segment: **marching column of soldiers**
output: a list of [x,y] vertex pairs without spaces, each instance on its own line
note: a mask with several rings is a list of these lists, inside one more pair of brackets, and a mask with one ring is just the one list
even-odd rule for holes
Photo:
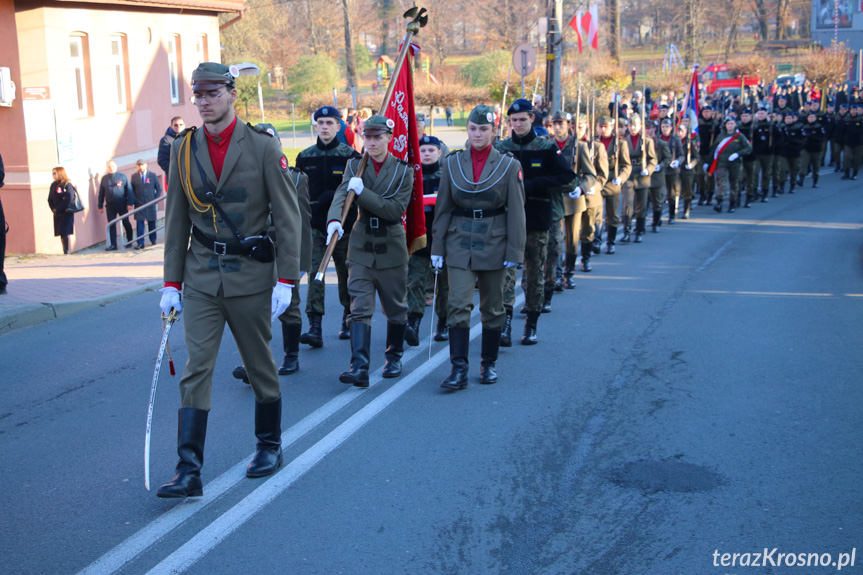
[[[338,376],[341,382],[362,388],[370,386],[371,325],[376,295],[387,321],[382,377],[400,377],[404,346],[419,346],[429,287],[434,286],[434,341],[448,341],[452,371],[439,385],[449,391],[468,387],[470,320],[477,289],[482,330],[479,383],[496,384],[499,347],[510,347],[518,268],[525,297],[522,345],[536,345],[539,315],[550,312],[553,293],[572,289],[579,254],[582,273],[590,273],[605,234],[605,255],[615,255],[618,243],[644,242],[649,206],[652,232],[658,233],[667,209],[667,224],[689,219],[696,192],[699,205],[733,213],[745,197],[744,208],[802,187],[811,172],[813,188],[818,185],[822,164],[828,161],[847,179],[856,179],[863,159],[863,103],[855,101],[828,106],[825,115],[816,101],[791,111],[781,96],[772,111],[760,104],[756,110],[703,106],[695,123],[681,110],[659,105],[655,120],[645,113],[650,101],[609,105],[609,113],[592,122],[586,112],[557,112],[549,119],[550,135],[544,138],[541,114],[528,99],[517,99],[506,112],[512,136],[496,142],[498,117],[491,106],[478,105],[468,115],[466,147],[448,153],[439,138],[425,134],[419,139],[427,246],[409,254],[403,218],[412,196],[414,169],[388,152],[395,122],[378,114],[367,119],[362,128],[368,164],[362,173],[359,153],[336,138],[341,125],[338,109],[326,105],[313,113],[318,141],[298,155],[295,168],[289,166],[272,125],[243,125],[234,114],[237,72],[221,64],[204,62],[192,73],[192,92],[204,126],[183,131],[173,145],[166,216],[165,285],[160,306],[166,318],[185,310],[185,338],[189,356],[180,384],[181,406],[178,412],[178,462],[174,479],[159,489],[159,497],[180,498],[202,496],[201,472],[215,362],[225,324],[230,327],[244,363],[233,372],[254,391],[256,452],[246,472],[250,478],[271,475],[282,465],[280,376],[299,371],[299,343],[323,347],[324,285],[312,279],[332,241],[342,315],[337,337],[351,341],[349,368]],[[271,322],[278,319],[282,330],[284,359],[278,368],[270,350]],[[309,276],[306,309],[309,330],[303,334],[297,285],[305,273]]]

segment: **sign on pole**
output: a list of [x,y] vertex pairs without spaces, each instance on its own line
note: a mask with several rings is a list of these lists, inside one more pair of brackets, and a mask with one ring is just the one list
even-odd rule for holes
[[513,69],[522,77],[521,86],[521,97],[525,97],[524,80],[525,76],[529,75],[534,71],[536,64],[536,51],[529,43],[521,43],[514,48],[513,55]]

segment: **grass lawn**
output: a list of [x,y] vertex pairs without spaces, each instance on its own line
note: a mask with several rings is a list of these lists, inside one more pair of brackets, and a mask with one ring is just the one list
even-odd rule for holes
[[298,155],[304,148],[283,148],[283,152],[284,152],[290,166],[296,166],[296,159]]

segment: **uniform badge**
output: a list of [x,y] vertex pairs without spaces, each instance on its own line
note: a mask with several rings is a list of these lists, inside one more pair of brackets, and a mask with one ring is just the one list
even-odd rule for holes
[[395,125],[394,121],[393,120],[388,118],[386,121],[386,124],[388,128],[393,129]]
[[235,78],[239,77],[240,73],[238,67],[235,65],[231,65],[229,68],[229,72],[232,77]]
[[519,180],[522,181],[523,179],[523,171],[521,170],[519,170],[518,175]]
[[513,110],[517,112],[518,112],[520,108],[519,104],[515,103],[514,105],[513,103]]
[[328,110],[327,108],[323,108],[321,111],[321,115],[328,115]]
[[490,111],[486,116],[487,121],[490,123],[494,121],[494,116]]
[[282,171],[286,171],[288,168],[288,162],[285,156],[283,155],[280,160],[280,166],[282,170]]

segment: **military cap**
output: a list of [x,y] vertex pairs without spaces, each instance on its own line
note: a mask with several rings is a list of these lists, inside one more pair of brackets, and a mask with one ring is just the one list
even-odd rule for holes
[[612,117],[607,115],[604,115],[600,117],[599,122],[600,125],[613,125],[614,121]]
[[236,66],[227,66],[223,64],[214,62],[202,62],[192,73],[191,86],[193,90],[209,91],[218,89],[223,86],[233,87],[235,83],[235,78],[239,76],[239,71]]
[[265,132],[269,134],[274,137],[277,137],[277,132],[275,128],[272,124],[268,123],[260,123],[255,126],[256,130],[260,132]]
[[743,114],[747,114],[751,115],[752,114],[752,110],[748,108],[746,108],[741,111],[741,115]]
[[669,107],[669,105],[665,103],[663,103],[659,105],[659,109],[668,109]]
[[380,115],[373,115],[364,122],[363,129],[363,136],[374,135],[379,135],[385,133],[392,133],[395,124],[393,120]]
[[847,109],[849,107],[847,103],[841,103],[839,106],[840,109]]
[[641,119],[640,115],[636,114],[635,114],[630,118],[630,122],[634,124],[641,124]]
[[323,106],[314,112],[313,116],[313,120],[316,121],[320,118],[334,118],[337,122],[340,118],[340,113],[335,107],[331,106]]
[[417,114],[416,115],[416,120],[418,121],[425,122],[425,114],[423,113],[419,113]]
[[470,113],[468,117],[468,121],[478,125],[494,123],[494,116],[493,107],[486,105],[477,105]]
[[762,104],[758,106],[758,111],[768,111],[768,107],[764,104]]
[[736,124],[737,120],[733,115],[727,115],[723,121],[723,124],[727,123],[729,121],[734,121]]
[[661,122],[662,125],[672,125],[673,123],[673,122],[671,118],[663,118]]
[[787,94],[781,93],[779,93],[777,99],[783,99],[787,100],[788,98]]
[[507,111],[507,115],[511,115],[514,113],[524,112],[533,113],[534,111],[532,103],[528,100],[523,98],[519,98],[513,102]]
[[796,111],[790,110],[786,112],[785,112],[784,116],[787,117],[798,117],[798,115]]
[[572,120],[571,114],[561,110],[557,110],[552,117],[552,122],[562,121],[566,121],[568,122]]
[[441,149],[441,143],[440,139],[434,136],[424,135],[419,141],[419,146],[427,145],[431,145]]

